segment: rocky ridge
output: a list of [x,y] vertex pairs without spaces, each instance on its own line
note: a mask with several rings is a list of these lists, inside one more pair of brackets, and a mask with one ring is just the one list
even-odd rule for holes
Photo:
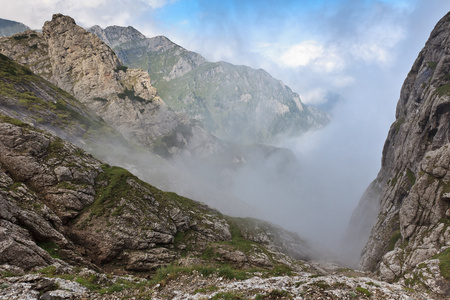
[[138,31],[131,27],[126,27],[113,26],[101,29],[98,25],[88,29],[98,36],[111,46],[125,65],[146,69],[152,78],[152,82],[158,90],[162,97],[174,110],[184,112],[192,118],[200,120],[207,130],[224,139],[236,142],[253,143],[273,142],[277,135],[297,136],[309,129],[319,128],[325,125],[329,121],[326,115],[313,107],[305,105],[301,102],[299,95],[293,92],[280,81],[276,80],[263,70],[257,70],[244,66],[238,66],[223,62],[210,63],[199,54],[187,50],[172,42],[164,36],[146,38]]
[[19,40],[16,36],[0,39],[2,53],[19,63],[27,66],[33,71],[74,96],[80,101],[99,115],[126,138],[142,146],[159,148],[159,152],[168,156],[185,155],[192,155],[196,156],[207,155],[222,150],[224,146],[218,139],[208,133],[197,123],[190,120],[187,116],[175,113],[169,109],[158,95],[156,90],[150,83],[150,77],[145,71],[137,69],[129,69],[123,66],[118,58],[110,48],[94,35],[77,26],[72,18],[58,14],[53,16],[52,21],[46,22],[41,33],[30,31],[24,32]]
[[[441,293],[449,295],[450,289],[450,276],[448,268],[450,244],[450,87],[449,75],[450,71],[449,56],[450,14],[446,14],[438,23],[432,32],[428,41],[416,60],[403,85],[396,113],[396,120],[391,127],[383,151],[382,166],[377,178],[369,187],[353,217],[352,228],[369,228],[374,225],[363,251],[360,263],[364,269],[379,272],[382,279],[390,281],[402,278],[411,286],[427,285],[431,279],[426,274],[434,274]],[[368,236],[369,232],[352,232],[356,236]]]

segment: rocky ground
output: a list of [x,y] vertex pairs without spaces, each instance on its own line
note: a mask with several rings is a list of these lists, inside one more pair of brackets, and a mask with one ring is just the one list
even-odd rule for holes
[[158,272],[150,280],[132,276],[124,276],[106,275],[86,269],[66,269],[59,265],[47,267],[33,274],[12,276],[13,269],[8,270],[3,266],[0,282],[0,299],[183,299],[406,299],[445,299],[445,296],[437,296],[429,291],[415,291],[406,287],[400,283],[390,284],[376,279],[368,273],[359,272],[329,264],[318,262],[313,262],[304,265],[304,269],[309,271],[303,271],[280,276],[263,271],[251,271],[239,273],[225,272],[219,269],[170,267]]

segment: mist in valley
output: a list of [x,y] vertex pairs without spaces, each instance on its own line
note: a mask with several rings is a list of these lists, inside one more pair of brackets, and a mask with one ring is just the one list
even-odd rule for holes
[[[300,94],[301,100],[310,105],[326,105],[336,99],[329,111],[331,121],[326,127],[305,133],[298,137],[279,137],[272,147],[257,145],[232,146],[222,155],[206,158],[187,157],[173,161],[164,160],[145,150],[135,150],[119,144],[107,149],[96,149],[94,154],[112,164],[125,167],[142,179],[164,190],[169,190],[202,202],[233,216],[262,218],[295,232],[319,250],[317,258],[332,259],[354,265],[359,257],[353,257],[353,261],[343,257],[350,251],[342,241],[348,227],[351,215],[364,191],[377,174],[380,167],[382,148],[390,125],[395,119],[395,108],[403,81],[434,25],[450,8],[448,1],[410,1],[399,1],[392,5],[387,1],[347,1],[327,1],[313,9],[312,13],[296,18],[280,4],[280,8],[274,9],[264,1],[253,11],[250,18],[243,24],[237,12],[250,10],[243,1],[231,1],[235,14],[218,13],[223,7],[214,7],[211,1],[198,1],[211,12],[197,21],[204,31],[187,30],[189,26],[176,23],[158,24],[145,18],[140,13],[142,2],[129,7],[116,17],[96,18],[99,10],[106,10],[104,6],[93,4],[89,12],[64,6],[61,12],[72,16],[87,27],[94,25],[132,25],[150,37],[159,34],[165,35],[184,47],[201,54],[211,61],[223,60],[235,64],[243,64],[264,69]],[[107,5],[108,16],[114,16],[114,5]],[[286,7],[296,1],[282,1]],[[269,19],[268,23],[260,24],[261,18]],[[300,28],[299,32],[291,32],[288,28]],[[42,17],[48,19],[53,11]]]

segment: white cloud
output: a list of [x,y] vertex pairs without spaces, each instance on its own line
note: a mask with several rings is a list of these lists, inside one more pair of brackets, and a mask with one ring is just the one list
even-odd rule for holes
[[299,44],[293,46],[289,48],[286,52],[281,55],[281,62],[287,66],[293,67],[306,66],[313,62],[316,59],[323,55],[324,50],[322,45],[321,45],[315,41],[306,41]]
[[317,88],[315,89],[303,92],[300,96],[303,103],[310,105],[316,105],[324,103],[327,101],[326,96],[328,92],[326,89],[322,88]]
[[319,73],[330,73],[342,70],[345,66],[345,62],[336,47],[332,46],[330,47],[326,47],[318,42],[313,40],[307,41],[292,46],[287,50],[282,53],[279,59],[275,58],[275,60],[278,60],[282,65],[293,68],[302,67],[310,67]]
[[[41,28],[46,20],[50,20],[53,14],[58,13],[62,13],[73,17],[78,24],[84,26],[101,25],[99,26],[120,25],[125,26],[134,24],[134,20],[138,19],[141,15],[150,11],[161,7],[177,0],[79,0],[22,0],[20,1],[4,1],[0,14],[0,18],[3,18],[16,21],[21,22],[35,29]],[[152,23],[150,19],[148,23]]]

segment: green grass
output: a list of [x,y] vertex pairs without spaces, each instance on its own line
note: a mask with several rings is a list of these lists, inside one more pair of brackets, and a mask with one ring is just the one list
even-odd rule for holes
[[437,66],[438,63],[436,62],[427,62],[428,69],[429,68],[433,70],[435,70]]
[[399,230],[398,230],[394,232],[389,241],[388,246],[388,251],[391,251],[395,249],[395,245],[400,238],[401,238],[401,234]]
[[228,300],[236,300],[243,299],[242,296],[242,295],[232,292],[219,292],[210,299],[213,300],[223,299]]
[[409,182],[412,187],[415,184],[416,180],[415,174],[408,168],[406,174]]
[[363,294],[367,296],[371,296],[371,292],[366,289],[361,287],[357,287],[356,290],[358,292]]
[[437,88],[435,91],[439,96],[450,95],[450,83],[446,83],[448,84],[445,84]]
[[49,253],[50,256],[54,258],[61,259],[61,257],[59,253],[58,252],[60,249],[60,247],[53,242],[38,242],[37,245]]
[[439,266],[440,272],[443,277],[448,280],[450,280],[450,248],[447,248],[445,251],[433,257],[439,259]]

